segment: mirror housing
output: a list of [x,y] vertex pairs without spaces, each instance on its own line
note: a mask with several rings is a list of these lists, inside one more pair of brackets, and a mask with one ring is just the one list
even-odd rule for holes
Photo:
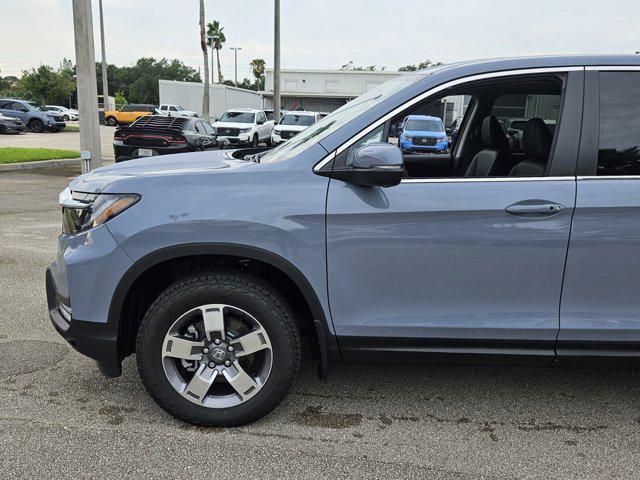
[[391,187],[399,184],[402,179],[404,172],[403,155],[397,146],[384,142],[377,142],[365,145],[356,150],[352,164],[344,167],[325,172],[318,172],[322,175],[363,186],[378,187]]

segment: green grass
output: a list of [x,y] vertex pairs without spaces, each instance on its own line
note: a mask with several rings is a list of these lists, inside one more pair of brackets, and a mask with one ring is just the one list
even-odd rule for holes
[[80,158],[80,153],[77,151],[55,149],[35,148],[26,148],[0,147],[0,164],[16,163],[23,162],[38,161],[55,159],[76,158]]
[[64,132],[79,132],[79,126],[77,125],[67,125],[63,131]]

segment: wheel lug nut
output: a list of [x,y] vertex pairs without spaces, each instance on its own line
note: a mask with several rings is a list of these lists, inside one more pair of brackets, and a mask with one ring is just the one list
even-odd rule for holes
[[204,354],[208,354],[209,353],[209,349],[208,348],[204,348],[203,351]]
[[209,362],[208,366],[211,368],[215,368],[215,363],[213,362]]
[[230,345],[228,347],[228,351],[231,352],[233,352],[234,351],[234,347]]
[[222,342],[221,341],[219,338],[216,338],[214,341],[215,344],[218,345]]
[[228,360],[227,359],[224,363],[225,366],[227,367],[231,366],[231,362]]

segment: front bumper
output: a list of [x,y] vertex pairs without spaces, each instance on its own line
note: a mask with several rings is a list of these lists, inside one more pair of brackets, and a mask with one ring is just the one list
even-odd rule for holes
[[402,139],[400,142],[400,146],[402,150],[415,151],[423,151],[442,152],[446,151],[449,145],[448,139],[437,142],[436,144],[431,146],[425,145],[418,145],[413,143],[413,142]]
[[67,123],[63,122],[54,121],[54,122],[46,124],[46,128],[50,130],[56,129],[59,130],[66,128],[66,124]]
[[133,264],[131,260],[118,245],[105,225],[101,225],[88,231],[75,235],[61,234],[58,238],[58,251],[55,261],[48,267],[46,275],[46,287],[49,312],[54,327],[77,351],[97,361],[101,370],[108,375],[113,376],[118,374],[121,361],[125,356],[118,341],[118,323],[109,321],[110,308],[119,282]]
[[218,141],[225,141],[232,145],[247,144],[251,142],[251,138],[250,134],[240,134],[237,136],[217,136]]
[[78,352],[96,360],[101,371],[106,375],[112,377],[120,376],[121,371],[121,360],[118,355],[117,328],[107,323],[101,324],[74,319],[69,299],[59,293],[54,282],[50,267],[46,271],[46,291],[49,313],[52,324],[58,333]]
[[26,131],[26,126],[23,124],[8,124],[2,123],[4,124],[0,124],[0,133],[22,133]]

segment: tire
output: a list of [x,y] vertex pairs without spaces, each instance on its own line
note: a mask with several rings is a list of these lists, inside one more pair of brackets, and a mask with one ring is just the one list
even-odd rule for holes
[[[289,305],[280,293],[263,280],[238,271],[231,270],[195,274],[178,280],[161,293],[146,313],[138,333],[136,350],[139,373],[148,392],[161,407],[173,416],[193,424],[207,426],[236,426],[252,422],[264,416],[277,406],[285,396],[299,369],[301,351],[299,330]],[[234,329],[231,320],[238,322],[229,313],[220,313],[224,332],[223,343],[217,347],[211,342],[209,356],[204,355],[205,350],[191,350],[207,360],[193,362],[195,373],[176,378],[175,372],[183,372],[180,367],[182,360],[164,355],[174,347],[167,339],[175,338],[172,333],[175,325],[191,315],[202,315],[199,325],[204,326],[204,312],[210,312],[213,306],[225,308],[212,310],[222,312],[238,310],[256,320],[268,343],[268,348],[240,358],[243,343],[236,344],[236,357],[231,365],[216,364],[214,368],[223,373],[205,386],[200,400],[188,390],[199,371],[202,379],[213,363],[214,350],[228,350],[233,341],[228,339]],[[253,361],[257,358],[269,359],[271,363],[266,378],[247,399],[232,387],[228,377],[242,358]],[[210,338],[194,333],[196,340],[203,339],[204,349],[217,333],[212,330]],[[173,385],[177,378],[184,382],[181,389]],[[226,396],[213,393],[226,388]],[[242,340],[243,335],[238,335],[235,340]],[[244,395],[256,389],[252,386]],[[188,394],[198,399],[189,399]],[[173,374],[165,373],[169,368]]]
[[269,137],[266,142],[266,146],[269,147],[269,148],[274,146],[274,144],[271,139],[271,137]]
[[59,131],[62,129],[55,127],[54,127],[50,129],[50,132],[55,133],[61,132]]
[[65,121],[69,121],[70,120],[69,116],[65,114],[64,116],[63,114],[63,118]]
[[118,122],[117,123],[117,119],[113,116],[108,116],[105,121],[107,125],[112,126],[116,126]]
[[29,130],[30,130],[35,133],[42,133],[44,130],[44,124],[41,120],[37,119],[33,119],[29,121],[28,126]]
[[259,139],[257,134],[254,134],[251,145],[253,148],[257,148],[259,144]]

